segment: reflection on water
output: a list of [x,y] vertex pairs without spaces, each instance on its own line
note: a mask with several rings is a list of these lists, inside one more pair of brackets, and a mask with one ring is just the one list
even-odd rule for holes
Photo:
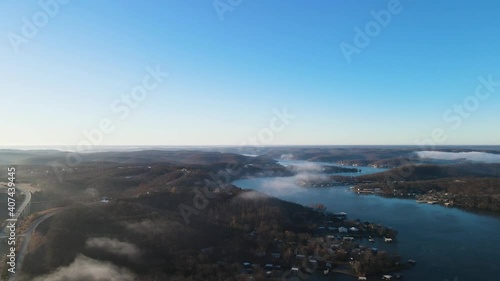
[[[500,273],[500,215],[488,215],[464,211],[456,208],[449,208],[438,205],[418,204],[413,200],[388,198],[372,195],[360,195],[350,192],[349,187],[317,188],[319,189],[303,188],[296,185],[293,177],[285,178],[269,178],[249,179],[234,181],[235,185],[243,188],[256,190],[286,200],[308,206],[322,202],[331,212],[347,212],[350,218],[359,218],[364,221],[370,221],[392,227],[399,231],[398,240],[393,244],[386,244],[382,242],[376,246],[380,249],[397,252],[407,259],[414,259],[418,261],[417,266],[412,270],[404,272],[405,280],[418,280],[433,281],[454,280],[456,276],[460,280],[498,280]],[[363,174],[381,171],[380,169],[360,167]],[[304,161],[287,161],[283,164],[299,164]]]

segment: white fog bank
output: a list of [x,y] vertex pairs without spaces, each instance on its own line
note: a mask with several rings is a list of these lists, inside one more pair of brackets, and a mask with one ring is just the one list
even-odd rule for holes
[[445,160],[453,160],[464,159],[472,161],[491,163],[500,163],[500,154],[494,154],[482,152],[451,152],[429,151],[420,151],[415,153],[421,158],[427,158]]

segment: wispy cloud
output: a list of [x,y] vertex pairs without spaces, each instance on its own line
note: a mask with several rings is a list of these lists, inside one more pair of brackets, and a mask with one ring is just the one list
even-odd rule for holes
[[175,229],[179,229],[181,226],[179,222],[151,220],[147,219],[149,220],[144,220],[139,222],[127,223],[124,224],[127,229],[131,231],[139,234],[148,235],[152,235],[152,236],[164,233],[170,232]]
[[95,248],[99,249],[115,254],[133,259],[140,257],[141,252],[136,245],[130,243],[104,237],[100,237],[98,238],[91,238],[86,241],[86,247],[91,248]]
[[124,268],[118,267],[112,263],[94,260],[83,255],[80,255],[76,257],[75,261],[68,266],[62,267],[47,275],[34,279],[34,281],[82,281],[95,280],[118,281],[131,281],[135,280],[136,276],[128,270]]
[[257,200],[270,198],[270,196],[266,194],[254,191],[247,191],[240,194],[236,197],[234,199],[253,200]]
[[269,179],[265,179],[265,181],[259,182],[260,187],[257,189],[262,192],[263,192],[272,196],[285,196],[307,191],[296,184],[296,176],[293,177],[273,178]]
[[305,162],[307,163],[302,163],[293,165],[292,170],[293,170],[298,174],[294,177],[296,181],[309,181],[322,180],[326,178],[326,175],[321,172],[325,171],[323,166],[316,163],[310,162]]
[[310,172],[318,173],[322,172],[323,168],[322,166],[316,163],[310,162],[306,162],[304,163],[298,163],[293,165],[292,168],[294,170],[300,174],[301,173],[312,173]]
[[500,154],[495,154],[480,152],[452,152],[430,151],[420,151],[416,154],[421,158],[427,158],[445,160],[451,160],[466,159],[472,161],[491,163],[500,163]]

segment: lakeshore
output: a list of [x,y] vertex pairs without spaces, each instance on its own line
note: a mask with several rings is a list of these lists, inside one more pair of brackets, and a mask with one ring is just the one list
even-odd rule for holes
[[[500,260],[500,254],[489,245],[500,243],[500,238],[497,234],[500,230],[500,216],[496,214],[488,214],[469,212],[456,208],[449,208],[436,204],[418,204],[415,198],[411,200],[373,195],[360,196],[351,190],[349,185],[326,188],[304,188],[296,184],[296,178],[291,177],[283,178],[267,178],[238,180],[233,183],[239,187],[256,190],[285,200],[308,206],[312,203],[322,203],[330,210],[341,210],[347,212],[350,216],[361,218],[393,227],[399,231],[397,240],[392,243],[387,243],[378,240],[372,245],[380,250],[397,252],[403,256],[419,261],[414,270],[404,271],[405,280],[453,280],[456,276],[461,280],[485,280],[500,272],[500,267],[493,261]],[[362,171],[361,175],[385,171],[371,167],[359,167]],[[344,280],[357,280],[357,278],[348,279]],[[443,221],[450,222],[443,225]]]

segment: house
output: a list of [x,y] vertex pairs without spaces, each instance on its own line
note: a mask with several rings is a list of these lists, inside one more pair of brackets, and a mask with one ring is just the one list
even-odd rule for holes
[[365,277],[358,277],[358,281],[367,281],[367,278]]
[[352,232],[359,232],[359,229],[355,227],[352,227],[348,229]]
[[277,259],[278,259],[282,256],[281,255],[280,253],[273,253],[271,254],[272,258]]
[[343,241],[354,241],[354,237],[345,236],[344,238],[343,236]]
[[273,268],[273,264],[267,264],[263,267],[268,270],[272,270]]
[[383,275],[382,278],[384,280],[392,280],[393,276],[391,275]]
[[332,216],[337,220],[341,220],[342,221],[346,219],[347,218],[347,214],[344,212],[340,212],[342,213],[337,213]]
[[296,257],[298,259],[304,259],[305,257],[305,255],[299,254],[297,254]]
[[293,273],[298,273],[299,272],[299,268],[297,267],[292,267],[290,271]]
[[247,268],[251,267],[251,263],[247,262],[243,262],[242,265],[246,268]]
[[393,239],[392,238],[384,237],[384,242],[389,243],[393,242]]
[[339,227],[338,230],[340,233],[347,233],[348,231],[349,230],[345,227]]

